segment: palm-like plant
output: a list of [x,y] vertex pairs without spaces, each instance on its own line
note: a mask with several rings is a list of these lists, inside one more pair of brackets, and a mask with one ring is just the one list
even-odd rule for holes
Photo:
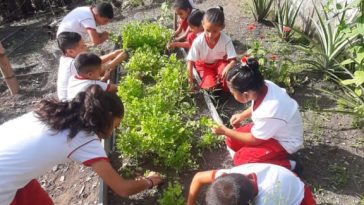
[[267,16],[274,1],[275,0],[252,0],[250,7],[254,16],[255,20],[259,22],[263,21]]
[[337,25],[349,24],[352,22],[345,22],[346,11],[345,11],[338,15],[339,20],[339,24],[335,23],[334,19],[330,19],[328,14],[322,6],[323,16],[319,11],[316,6],[314,6],[315,12],[318,18],[318,23],[312,20],[317,34],[317,40],[311,38],[301,32],[302,37],[303,36],[311,42],[310,47],[305,47],[299,46],[298,48],[311,55],[315,56],[315,58],[305,62],[320,70],[334,72],[337,67],[335,63],[336,58],[351,44],[358,39],[359,34],[356,32],[352,32],[350,28],[344,29]]
[[297,15],[299,11],[303,1],[301,0],[300,4],[293,3],[288,0],[284,0],[283,4],[280,3],[280,1],[277,1],[276,9],[277,23],[275,23],[275,25],[281,38],[287,41],[288,41],[293,34],[292,29],[294,26],[296,19]]

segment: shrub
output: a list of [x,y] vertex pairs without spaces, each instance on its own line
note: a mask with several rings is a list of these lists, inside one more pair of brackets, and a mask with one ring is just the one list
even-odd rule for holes
[[164,191],[162,195],[158,201],[160,205],[183,205],[186,203],[182,191],[182,189],[181,185],[177,182],[172,183],[168,183],[168,188]]
[[275,0],[251,0],[250,8],[251,8],[253,14],[256,21],[260,22],[264,20],[267,16],[274,1]]

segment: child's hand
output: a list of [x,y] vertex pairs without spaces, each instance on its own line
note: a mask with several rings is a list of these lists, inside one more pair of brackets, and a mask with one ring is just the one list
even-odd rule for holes
[[115,50],[112,54],[114,59],[116,56],[117,58],[117,54],[118,55],[124,51],[121,49],[117,49],[119,50]]
[[167,44],[167,49],[170,49],[168,50],[173,49],[175,48],[175,43],[173,42],[171,42]]
[[215,125],[211,128],[212,132],[216,134],[217,135],[225,135],[226,131],[226,129],[229,129],[223,125],[219,125],[217,124]]
[[234,127],[236,128],[239,127],[239,126],[241,122],[242,121],[244,120],[241,114],[235,114],[231,117],[230,122],[230,124]]
[[155,186],[161,183],[162,181],[161,175],[157,172],[151,172],[147,175],[147,179],[148,177],[151,181],[152,179],[153,185],[154,186]]
[[111,69],[107,69],[104,74],[102,78],[102,79],[106,81],[106,80],[110,79]]

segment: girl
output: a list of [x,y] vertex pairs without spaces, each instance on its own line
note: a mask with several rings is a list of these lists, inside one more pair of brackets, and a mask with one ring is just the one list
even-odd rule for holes
[[211,184],[206,193],[206,205],[246,205],[250,204],[259,205],[317,205],[308,186],[304,184],[301,180],[290,171],[280,166],[270,164],[258,163],[254,163],[252,164],[240,165],[231,169],[211,170],[210,171],[198,172],[194,177],[190,186],[188,197],[187,205],[195,205],[196,203],[197,197],[202,185]]
[[[219,135],[226,135],[226,143],[233,158],[234,164],[236,166],[243,164],[258,162],[265,162],[280,165],[292,170],[299,172],[300,166],[295,167],[296,163],[288,160],[288,154],[294,153],[302,147],[303,143],[303,125],[297,102],[293,99],[289,97],[285,90],[279,87],[272,82],[265,80],[259,71],[259,66],[257,61],[252,58],[246,59],[244,56],[241,64],[236,66],[229,70],[226,77],[230,91],[236,100],[244,104],[252,101],[251,107],[241,113],[233,115],[230,120],[231,125],[236,129],[230,129],[222,125],[213,128],[214,132]],[[253,122],[240,127],[240,123],[244,120],[251,117]]]
[[70,159],[82,163],[86,166],[91,166],[96,173],[119,195],[124,197],[144,190],[160,183],[162,179],[158,173],[151,173],[145,178],[138,178],[138,180],[126,180],[119,176],[109,162],[100,140],[110,136],[114,128],[118,127],[124,113],[124,108],[120,99],[115,94],[104,92],[98,85],[91,85],[86,92],[80,92],[71,102],[61,102],[54,100],[42,100],[35,111],[9,121],[0,126],[0,133],[4,136],[0,138],[0,205],[26,205],[37,204],[48,205],[53,203],[49,196],[35,179],[57,164],[66,162]]
[[219,7],[220,8],[212,8],[207,10],[202,23],[204,30],[204,34],[199,35],[194,41],[187,57],[188,62],[187,66],[189,77],[189,81],[192,85],[193,80],[192,77],[192,68],[195,66],[202,80],[200,86],[203,89],[215,89],[219,83],[224,90],[228,90],[224,79],[227,72],[236,62],[236,53],[231,38],[222,32],[225,26],[225,22],[223,8]]
[[173,36],[175,39],[175,41],[184,41],[186,38],[188,34],[189,30],[189,28],[187,20],[188,16],[190,15],[193,9],[192,2],[192,0],[176,0],[173,7],[177,16],[179,17],[179,25]]

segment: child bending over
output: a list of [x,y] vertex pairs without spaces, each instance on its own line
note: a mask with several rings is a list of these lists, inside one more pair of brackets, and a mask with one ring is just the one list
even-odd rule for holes
[[37,106],[36,110],[4,123],[0,127],[1,136],[0,141],[0,205],[53,205],[52,201],[48,194],[44,191],[36,179],[56,165],[72,160],[92,168],[115,193],[123,197],[134,194],[153,187],[161,182],[160,174],[152,172],[145,178],[139,178],[135,180],[128,180],[121,177],[111,165],[100,140],[110,137],[114,129],[118,127],[124,115],[124,107],[121,100],[116,94],[105,92],[97,85],[92,85],[85,92],[81,92],[71,101],[62,102],[55,99],[42,100]]
[[204,30],[202,26],[202,21],[204,14],[204,12],[197,9],[193,11],[187,19],[189,27],[191,32],[189,32],[187,36],[186,41],[182,42],[175,41],[167,45],[169,49],[180,48],[185,48],[189,49],[192,45],[192,44],[195,39],[199,34],[203,33]]
[[[63,32],[58,35],[57,40],[58,45],[63,54],[60,59],[57,80],[57,93],[58,99],[62,101],[67,100],[67,93],[68,83],[71,76],[77,74],[76,68],[74,66],[74,58],[79,54],[88,50],[80,34],[73,32]],[[127,53],[120,50],[115,51],[105,55],[101,56],[102,62],[102,68],[104,72],[115,69],[118,64],[119,64],[128,57]]]
[[104,76],[101,77],[102,70],[101,65],[101,59],[96,55],[92,53],[80,53],[75,59],[74,65],[77,71],[77,74],[70,77],[67,90],[67,100],[73,99],[78,93],[84,91],[91,85],[96,84],[100,86],[104,91],[113,92],[117,92],[117,85],[113,84],[105,83],[109,78],[110,72],[106,72]]
[[196,205],[197,197],[202,185],[211,184],[208,189],[206,195],[206,205],[248,205],[252,204],[257,205],[316,205],[316,204],[309,187],[302,182],[299,178],[290,171],[280,166],[270,164],[258,163],[242,165],[228,169],[215,170],[199,172],[195,175],[190,186],[187,205]]
[[176,14],[179,18],[179,24],[177,29],[173,35],[173,36],[175,39],[175,41],[184,41],[186,38],[189,32],[189,28],[187,20],[193,9],[192,2],[192,0],[175,0],[174,5],[173,7]]
[[[303,145],[303,124],[297,102],[286,93],[285,89],[281,88],[272,82],[264,79],[259,70],[259,63],[253,58],[247,58],[243,57],[242,63],[235,66],[228,71],[226,78],[230,91],[237,101],[244,104],[252,102],[250,107],[241,113],[233,115],[230,120],[230,124],[235,128],[233,129],[228,128],[223,125],[213,128],[213,130],[217,135],[226,135],[226,143],[233,158],[234,164],[236,166],[243,164],[260,162],[265,163],[270,163],[283,166],[300,174],[301,165],[297,166],[295,161],[288,160],[288,155],[297,152]],[[253,122],[241,126],[241,122],[250,117]]]
[[199,35],[194,41],[188,54],[187,58],[188,62],[187,66],[189,78],[189,82],[193,84],[192,72],[193,66],[195,66],[202,80],[199,86],[203,89],[211,90],[217,88],[219,84],[224,90],[228,91],[225,80],[225,76],[227,72],[236,62],[236,53],[231,39],[221,31],[225,28],[225,19],[222,6],[218,8],[212,8],[208,10],[204,16],[202,23],[204,30],[204,34]]

